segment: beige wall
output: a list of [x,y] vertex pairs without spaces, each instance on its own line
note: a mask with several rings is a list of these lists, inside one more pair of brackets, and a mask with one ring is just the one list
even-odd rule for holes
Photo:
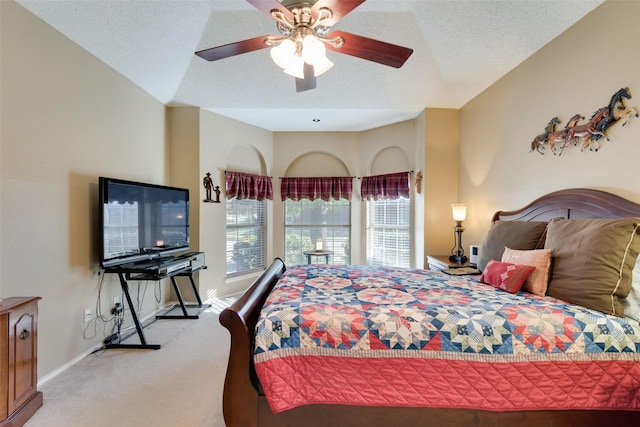
[[[424,191],[424,223],[425,255],[449,255],[453,245],[453,223],[451,203],[466,203],[465,199],[459,199],[458,194],[459,116],[459,111],[450,109],[426,109],[424,113],[425,126],[424,131],[424,154],[425,163],[423,183]],[[466,240],[463,245],[468,246]]]
[[[165,106],[13,2],[1,1],[1,113],[1,186],[0,297],[27,295],[41,296],[39,330],[39,377],[49,374],[103,340],[103,324],[84,323],[83,309],[90,306],[95,310],[99,284],[104,276],[97,276],[97,177],[103,175],[164,184],[167,171]],[[108,316],[114,295],[121,294],[117,277],[104,277],[103,312]],[[154,298],[147,298],[142,315],[151,313],[158,305]]]
[[638,159],[640,155],[640,119],[633,118],[625,128],[619,123],[610,128],[611,142],[604,142],[599,152],[581,152],[576,148],[567,149],[562,156],[555,156],[547,149],[545,155],[529,152],[531,142],[553,116],[559,116],[564,126],[568,118],[579,112],[588,118],[595,110],[608,104],[611,96],[622,87],[628,86],[633,96],[626,104],[640,109],[640,58],[638,41],[640,37],[640,2],[624,1],[607,1],[502,79],[462,108],[460,115],[460,199],[469,203],[465,242],[480,242],[487,230],[492,213],[499,209],[516,209],[538,196],[559,189],[575,187],[590,187],[611,191],[638,202],[640,198]]
[[[207,172],[211,173],[215,184],[221,187],[221,204],[201,203],[200,230],[200,249],[205,252],[208,268],[200,273],[200,295],[205,298],[215,295],[225,295],[242,291],[255,279],[255,274],[226,279],[226,224],[225,171],[229,170],[257,174],[270,175],[273,167],[273,137],[271,132],[202,110],[200,114],[200,162],[199,166],[201,178]],[[267,237],[267,259],[273,259],[272,245],[273,237],[270,233]],[[267,217],[269,222],[273,218],[272,203],[267,202]],[[204,199],[204,191],[201,187],[199,194],[199,199]]]

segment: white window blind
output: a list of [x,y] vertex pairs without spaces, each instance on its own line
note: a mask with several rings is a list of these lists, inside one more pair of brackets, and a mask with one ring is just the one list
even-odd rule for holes
[[367,264],[372,265],[402,267],[410,267],[410,202],[408,198],[401,197],[396,199],[367,200],[366,213],[366,224],[367,232],[366,236],[367,256]]
[[349,200],[343,199],[325,201],[321,199],[312,200],[302,199],[298,201],[287,199],[285,203],[285,265],[305,264],[307,260],[303,252],[315,250],[318,240],[322,241],[322,248],[332,252],[329,263],[336,264],[350,264],[350,215],[351,204]]
[[239,200],[234,198],[226,202],[226,275],[235,275],[264,269],[266,252],[266,228],[265,201],[250,199]]

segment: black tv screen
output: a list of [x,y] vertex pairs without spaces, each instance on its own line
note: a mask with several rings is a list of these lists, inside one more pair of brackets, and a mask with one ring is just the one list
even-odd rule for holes
[[99,177],[99,218],[100,260],[101,266],[106,267],[148,260],[170,254],[188,250],[190,242],[189,237],[189,190],[180,188],[122,180],[104,177]]

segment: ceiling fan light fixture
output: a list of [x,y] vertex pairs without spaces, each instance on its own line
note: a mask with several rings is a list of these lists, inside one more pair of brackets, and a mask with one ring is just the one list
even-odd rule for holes
[[331,61],[325,56],[324,56],[319,60],[317,61],[313,64],[314,68],[314,75],[317,77],[321,75],[333,67],[334,63]]
[[315,65],[315,62],[321,60],[324,56],[326,59],[326,48],[322,42],[312,35],[308,35],[303,38],[302,44],[302,56],[305,61],[309,64]]
[[270,47],[272,60],[286,73],[296,77],[296,90],[300,92],[316,88],[316,77],[330,69],[334,64],[326,56],[327,45],[333,51],[400,69],[414,50],[346,32],[331,29],[336,23],[366,0],[247,0],[255,7],[269,16],[275,21],[279,34],[262,36],[198,51],[194,54],[208,61],[213,61]]
[[272,59],[280,68],[285,69],[291,66],[292,61],[295,56],[296,47],[294,42],[288,39],[285,39],[276,46],[271,49],[270,54]]
[[328,59],[326,55],[326,47],[324,43],[316,37],[312,35],[308,35],[304,37],[302,44],[303,47],[302,52],[302,57],[305,62],[314,66],[314,75],[317,77],[324,73],[334,66],[333,62]]
[[304,79],[304,61],[301,56],[294,55],[291,60],[287,68],[283,69],[285,73],[300,79]]

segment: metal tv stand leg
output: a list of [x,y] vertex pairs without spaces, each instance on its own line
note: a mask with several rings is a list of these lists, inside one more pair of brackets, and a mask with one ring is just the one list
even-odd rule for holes
[[[155,319],[199,319],[199,314],[203,309],[212,306],[209,304],[203,304],[198,292],[197,287],[193,278],[193,272],[174,275],[170,278],[178,299],[179,303],[174,305],[165,312],[165,314],[157,315]],[[198,304],[186,304],[179,288],[176,277],[185,275],[189,278],[197,303]],[[193,307],[202,309],[195,314],[189,314],[187,310],[188,307],[192,308]],[[177,315],[169,314],[172,311],[178,307],[181,309],[182,313]]]
[[138,336],[140,340],[140,344],[109,344],[104,347],[107,348],[121,348],[144,349],[149,349],[156,350],[161,348],[160,344],[148,344],[144,335],[143,328],[139,320],[129,292],[129,288],[123,272],[118,272],[118,275],[123,292],[125,295],[137,332]]

